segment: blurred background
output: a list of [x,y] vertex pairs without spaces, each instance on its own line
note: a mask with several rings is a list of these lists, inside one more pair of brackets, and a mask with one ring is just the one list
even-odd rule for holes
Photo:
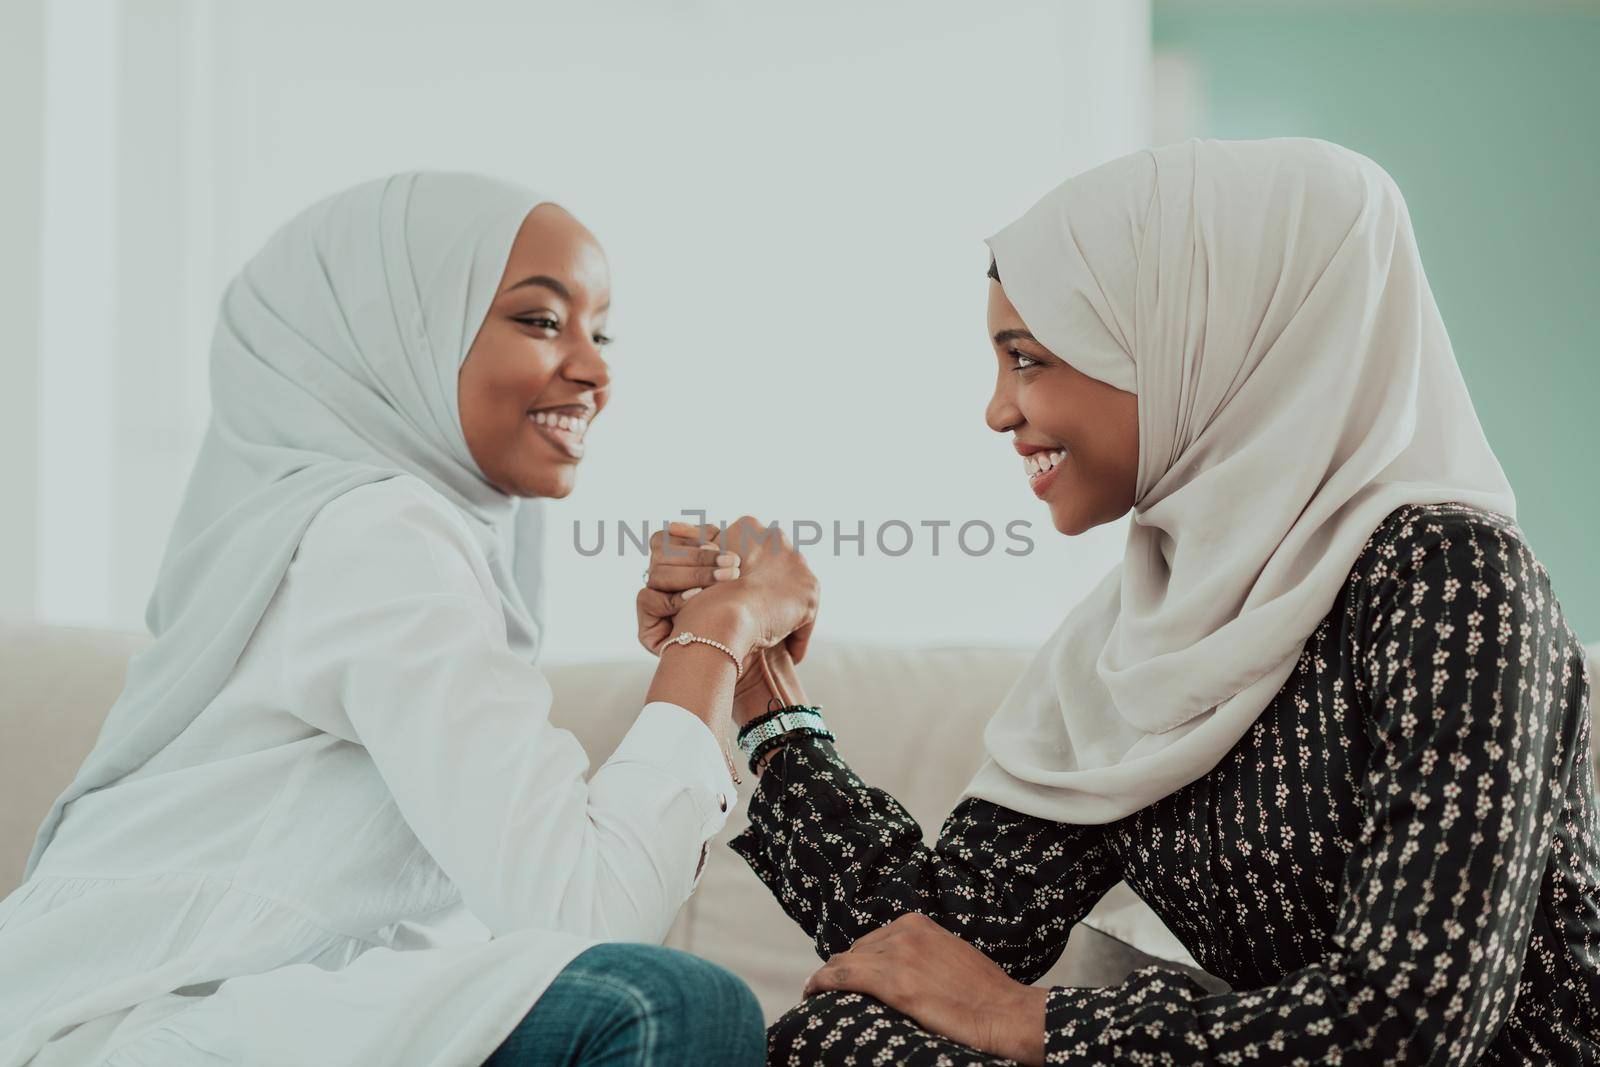
[[[634,655],[632,601],[644,560],[616,536],[693,510],[817,524],[822,542],[807,552],[824,583],[823,635],[893,644],[1036,644],[1121,553],[1120,527],[1068,541],[1054,534],[1008,443],[981,422],[995,366],[983,333],[985,238],[1066,176],[1142,146],[1196,136],[1311,135],[1338,141],[1376,158],[1406,192],[1430,277],[1484,425],[1518,493],[1522,522],[1582,638],[1600,638],[1600,486],[1596,486],[1600,246],[1600,5],[1593,3],[1192,3],[1175,0],[881,0],[877,3],[598,0],[584,5],[502,0],[274,0],[6,0],[0,11],[0,312],[9,334],[0,373],[0,618],[137,629],[208,411],[206,355],[217,299],[228,278],[278,224],[317,198],[360,180],[416,166],[476,170],[513,178],[570,207],[606,244],[614,269],[614,401],[595,426],[574,496],[548,506],[549,656],[568,660]],[[1032,550],[1020,556],[1007,524],[1024,522]]]

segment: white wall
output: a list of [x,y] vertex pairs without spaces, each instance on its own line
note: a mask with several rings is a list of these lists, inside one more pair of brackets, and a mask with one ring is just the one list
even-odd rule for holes
[[0,167],[0,321],[6,323],[6,349],[0,352],[0,500],[6,501],[6,514],[0,520],[0,618],[31,615],[36,602],[38,454],[38,372],[40,213],[41,200],[45,14],[43,0],[8,0],[0,40],[0,143],[6,146],[7,163]]
[[41,224],[38,402],[38,522],[37,596],[54,617],[95,622],[113,617],[112,582],[125,515],[117,513],[113,492],[120,450],[116,422],[121,380],[136,377],[147,352],[117,335],[119,301],[125,296],[115,265],[118,163],[115,93],[119,50],[115,0],[50,0],[45,5]]
[[[995,365],[983,333],[984,238],[1068,174],[1145,143],[1148,135],[1148,5],[1124,0],[842,3],[610,2],[561,5],[489,0],[211,5],[202,0],[140,0],[119,18],[114,448],[75,460],[111,471],[104,622],[137,623],[204,419],[204,345],[224,280],[278,223],[312,200],[353,181],[412,166],[474,169],[516,177],[569,206],[602,238],[614,265],[615,401],[595,426],[576,495],[550,508],[550,655],[560,658],[626,654],[632,640],[631,600],[644,561],[615,555],[614,522],[658,522],[687,508],[868,529],[867,555],[833,557],[831,540],[808,553],[824,582],[823,635],[894,641],[1037,642],[1120,551],[1120,529],[1068,543],[1053,533],[1008,444],[981,424]],[[982,519],[999,531],[1017,519],[1031,521],[1032,555],[966,557],[951,543],[955,524]],[[872,545],[872,531],[897,518],[918,534],[909,554],[890,559]],[[608,552],[588,559],[573,549],[574,521],[589,544],[605,520]],[[83,603],[62,599],[41,604],[46,617],[81,617]],[[934,558],[925,521],[950,520]]]

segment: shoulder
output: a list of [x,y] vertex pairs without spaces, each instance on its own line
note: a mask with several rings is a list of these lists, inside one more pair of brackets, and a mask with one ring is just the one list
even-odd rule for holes
[[1471,652],[1490,644],[1504,650],[1525,642],[1548,643],[1557,649],[1577,645],[1556,598],[1548,575],[1514,520],[1458,504],[1408,505],[1391,514],[1370,538],[1350,577],[1356,612],[1369,654],[1410,633],[1424,632],[1430,641],[1442,644],[1462,643]]
[[[1438,581],[1451,581],[1452,593],[1459,590],[1458,581],[1490,582],[1513,589],[1526,582],[1548,584],[1548,577],[1516,523],[1507,517],[1459,504],[1407,505],[1390,514],[1369,538],[1352,572],[1372,597],[1392,596],[1404,587],[1414,594]],[[1476,594],[1486,597],[1491,590],[1479,587]]]
[[319,510],[302,539],[303,544],[346,538],[380,529],[398,529],[416,530],[447,537],[459,534],[470,540],[465,518],[435,490],[420,479],[410,475],[397,475],[357,486],[332,499]]
[[346,588],[368,586],[387,595],[423,594],[463,595],[481,599],[493,593],[493,583],[483,551],[462,514],[419,478],[404,475],[363,484],[325,503],[304,532],[290,572],[303,576],[315,573],[321,580],[336,579]]
[[1394,743],[1422,737],[1439,751],[1461,752],[1460,742],[1473,730],[1509,751],[1525,730],[1552,728],[1538,744],[1560,735],[1568,752],[1581,752],[1587,713],[1585,651],[1564,616],[1547,574],[1514,521],[1458,505],[1402,507],[1376,531],[1350,579],[1357,598],[1352,611],[1356,685],[1366,690],[1375,728]]

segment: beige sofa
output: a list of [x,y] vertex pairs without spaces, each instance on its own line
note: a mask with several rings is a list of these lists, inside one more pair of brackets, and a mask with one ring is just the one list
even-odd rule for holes
[[[1008,648],[893,649],[817,644],[803,668],[807,687],[841,737],[841,749],[865,779],[899,797],[932,837],[980,758],[982,725],[1029,657],[1028,651]],[[93,741],[104,712],[119,691],[127,657],[148,640],[135,635],[42,627],[0,627],[0,895],[15,886],[39,820]],[[719,843],[713,850],[702,883],[670,934],[668,943],[721,963],[749,980],[771,1018],[795,1002],[805,977],[818,965],[812,947],[735,855]],[[1155,962],[1191,969],[1193,963],[1178,942],[1124,886],[1118,886],[1079,927],[1061,961],[1044,980],[1047,984],[1104,985],[1118,982],[1134,968]],[[596,762],[614,747],[637,711],[654,663],[642,653],[628,661],[548,667],[556,698],[554,719],[577,735]],[[723,834],[724,841],[743,828],[743,815],[737,813]],[[1210,988],[1221,988],[1214,978],[1190,970]]]

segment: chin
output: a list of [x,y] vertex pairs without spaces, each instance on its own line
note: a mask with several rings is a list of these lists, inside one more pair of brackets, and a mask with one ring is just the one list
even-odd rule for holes
[[528,473],[526,477],[517,479],[517,490],[513,495],[525,498],[538,498],[561,499],[570,495],[575,488],[576,472],[574,464],[567,464],[555,469],[548,468]]
[[1059,533],[1069,537],[1078,535],[1090,528],[1094,524],[1082,522],[1077,516],[1062,517],[1052,513],[1053,525]]
[[1066,536],[1077,536],[1096,526],[1101,525],[1104,520],[1099,520],[1065,504],[1055,504],[1050,507],[1052,523],[1058,532]]

